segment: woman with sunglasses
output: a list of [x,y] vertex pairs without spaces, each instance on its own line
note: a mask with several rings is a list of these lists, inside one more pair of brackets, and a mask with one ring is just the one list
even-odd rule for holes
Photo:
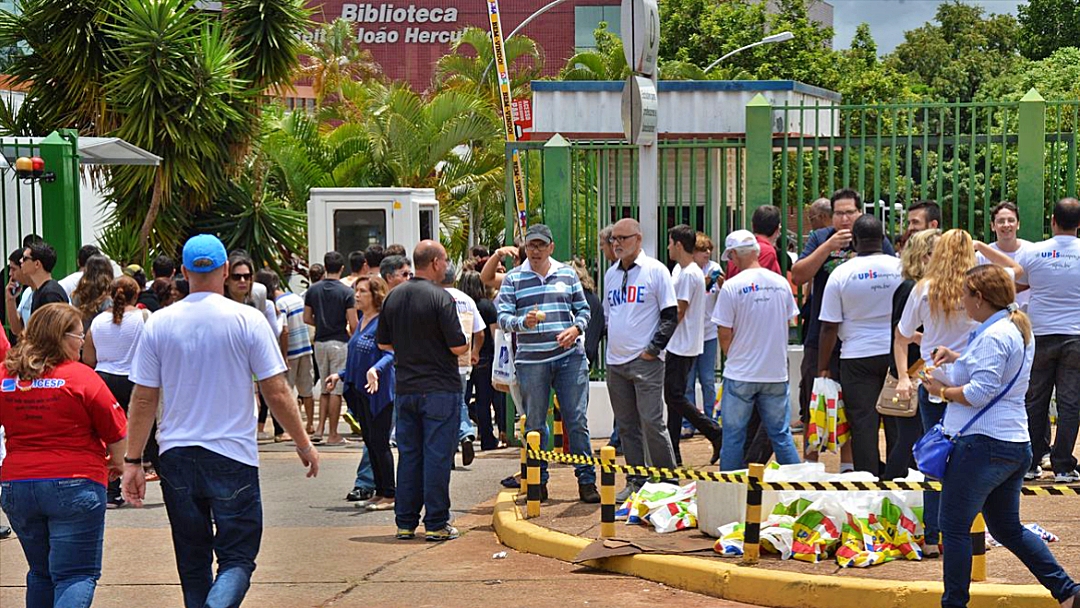
[[[254,263],[245,253],[235,252],[228,258],[229,272],[225,284],[225,296],[239,303],[246,304],[261,310],[266,317],[276,337],[280,337],[284,326],[279,322],[276,309],[266,296],[266,287],[254,281]],[[264,431],[269,409],[260,393],[259,398],[258,431],[258,439],[267,441],[271,438]],[[272,418],[274,431],[273,441],[280,442],[293,440],[276,420]]]
[[29,566],[25,604],[32,607],[47,606],[90,607],[100,575],[108,479],[120,476],[126,444],[126,418],[102,378],[78,361],[84,338],[81,312],[70,304],[50,303],[35,311],[19,343],[6,356],[0,382],[0,424],[5,427],[8,452],[0,476],[0,503],[19,539]]

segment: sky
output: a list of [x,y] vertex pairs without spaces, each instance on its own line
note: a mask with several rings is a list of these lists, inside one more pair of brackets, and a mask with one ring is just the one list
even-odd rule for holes
[[[834,49],[843,49],[848,47],[858,25],[864,21],[869,24],[880,54],[891,52],[903,39],[903,32],[922,26],[926,21],[932,21],[937,8],[945,0],[827,0],[834,8]],[[1016,15],[1018,5],[1026,4],[1026,0],[964,0],[970,4],[977,4],[983,6],[987,13],[1007,13]]]

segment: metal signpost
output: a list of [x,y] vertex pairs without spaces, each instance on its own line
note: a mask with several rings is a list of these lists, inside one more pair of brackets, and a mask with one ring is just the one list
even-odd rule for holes
[[656,257],[660,245],[657,241],[659,223],[658,206],[659,194],[657,177],[658,171],[657,119],[658,115],[657,74],[658,51],[660,39],[660,24],[657,0],[621,0],[621,27],[625,57],[632,72],[624,86],[622,102],[622,117],[625,135],[631,144],[638,145],[638,185],[639,219],[643,235],[643,250]]
[[[519,138],[514,121],[512,93],[509,72],[504,49],[498,0],[488,0],[488,5],[495,63],[498,77],[505,135],[508,143],[516,143]],[[515,204],[517,213],[516,234],[523,238],[527,220],[527,211],[520,156],[517,146],[511,148],[511,159]]]

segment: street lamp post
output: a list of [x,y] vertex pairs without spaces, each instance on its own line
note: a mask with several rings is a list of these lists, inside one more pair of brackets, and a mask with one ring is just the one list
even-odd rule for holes
[[794,34],[788,30],[780,33],[768,36],[756,42],[738,48],[722,56],[711,63],[703,71],[707,73],[724,60],[738,53],[751,48],[763,45],[788,41],[794,38]]

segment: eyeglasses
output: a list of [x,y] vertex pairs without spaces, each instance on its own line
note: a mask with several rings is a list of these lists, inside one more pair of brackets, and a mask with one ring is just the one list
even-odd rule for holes
[[75,338],[81,341],[85,341],[85,333],[84,333],[65,332],[65,336]]
[[250,273],[232,273],[230,276],[232,280],[239,281],[243,280],[244,281],[250,281],[253,275],[249,272]]
[[525,249],[532,251],[540,251],[547,247],[549,243],[537,242],[529,242],[525,244]]
[[20,261],[20,265],[29,261],[33,261],[35,260],[31,256],[23,255]]
[[855,216],[861,213],[857,210],[847,210],[843,211],[834,211],[833,214],[834,216],[849,217]]
[[396,275],[406,279],[408,279],[414,276],[414,273],[410,271],[401,271],[397,273],[396,274]]
[[609,239],[609,243],[621,243],[628,239],[641,236],[642,235],[635,234],[631,235],[612,235]]

